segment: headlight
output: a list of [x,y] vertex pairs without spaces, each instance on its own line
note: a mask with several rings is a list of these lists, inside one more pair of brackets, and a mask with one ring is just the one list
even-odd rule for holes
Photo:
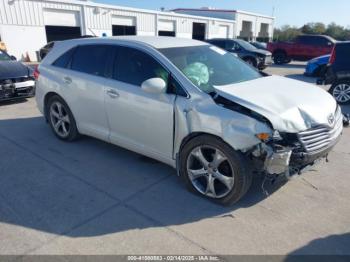
[[266,142],[271,138],[271,135],[268,133],[259,133],[255,135],[257,136],[256,137],[261,140],[261,141]]
[[284,139],[282,137],[279,132],[280,131],[274,130],[272,134],[270,133],[260,133],[256,134],[256,137],[262,141],[263,142],[268,142],[269,140],[280,141]]

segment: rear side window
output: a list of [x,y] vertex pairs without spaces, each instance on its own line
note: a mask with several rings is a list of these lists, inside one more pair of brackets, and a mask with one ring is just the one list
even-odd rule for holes
[[316,36],[302,36],[299,38],[299,42],[306,45],[320,46],[324,46],[327,45],[327,40],[325,38]]
[[110,56],[111,58],[112,47],[108,45],[86,45],[84,46],[79,46],[74,53],[73,58],[71,64],[71,69],[76,71],[85,73],[98,76],[105,76],[106,69]]
[[298,42],[302,44],[309,45],[313,45],[313,37],[307,36],[301,36],[298,38]]
[[154,58],[147,54],[141,51],[132,48],[124,47],[120,47],[119,52],[118,58],[116,61],[114,68],[113,78],[119,81],[134,85],[139,86],[145,81],[151,78],[162,78],[168,84],[168,80],[169,74],[160,63],[157,62]]
[[54,66],[62,68],[68,68],[70,62],[72,58],[72,56],[76,48],[72,48],[74,49],[71,49],[59,57],[53,64]]
[[336,60],[340,62],[346,62],[350,61],[350,44],[338,44],[336,47]]
[[317,42],[317,45],[322,46],[329,46],[333,43],[331,41],[326,38],[322,37],[319,37],[317,40],[318,44]]

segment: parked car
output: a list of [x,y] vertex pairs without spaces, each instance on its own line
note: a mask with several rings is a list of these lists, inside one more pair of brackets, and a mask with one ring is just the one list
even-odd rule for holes
[[273,57],[275,64],[283,64],[288,63],[292,60],[305,61],[324,55],[330,54],[334,45],[336,42],[333,38],[323,35],[300,35],[292,42],[282,42],[268,43],[267,48],[273,55]]
[[243,60],[249,64],[261,70],[265,69],[268,66],[272,64],[272,56],[270,52],[264,50],[258,49],[247,42],[243,40],[239,39],[226,39],[222,38],[222,39],[216,38],[218,39],[210,39],[206,41],[211,44],[219,47],[225,50],[236,54]]
[[34,96],[35,90],[35,83],[33,75],[33,71],[28,67],[20,62],[16,61],[16,58],[7,54],[6,52],[0,50],[0,101],[11,100],[21,98],[25,98]]
[[330,54],[322,56],[313,59],[308,62],[306,67],[304,75],[309,76],[317,77],[321,77],[325,74],[330,57]]
[[92,136],[158,160],[174,167],[189,189],[222,204],[236,203],[248,190],[252,181],[252,172],[257,170],[260,174],[289,175],[300,171],[327,155],[339,139],[342,132],[342,114],[333,97],[321,88],[302,82],[278,76],[267,76],[254,69],[235,56],[224,50],[200,41],[167,37],[151,37],[130,36],[125,37],[73,40],[58,43],[42,62],[36,71],[37,83],[36,102],[56,136],[64,141],[74,141],[81,134]]
[[265,50],[267,50],[267,43],[260,42],[256,42],[252,41],[254,42],[249,42],[249,43],[258,49]]
[[44,46],[39,50],[39,56],[42,61],[45,57],[51,50],[54,46],[56,42],[54,41],[52,42],[50,42]]
[[350,42],[338,42],[335,46],[332,52],[326,72],[325,77],[318,80],[318,84],[331,84],[329,91],[333,96],[339,104],[350,104]]

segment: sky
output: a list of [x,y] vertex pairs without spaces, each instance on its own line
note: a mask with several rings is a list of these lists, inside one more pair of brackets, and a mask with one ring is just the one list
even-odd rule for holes
[[276,18],[276,26],[279,27],[287,24],[299,27],[309,22],[322,22],[326,24],[333,22],[346,27],[350,27],[350,0],[166,0],[168,1],[160,0],[93,0],[93,1],[102,3],[139,8],[158,10],[162,7],[168,9],[181,8],[193,8],[208,7],[226,9],[235,9],[259,13],[268,15],[272,15],[274,10],[274,15]]

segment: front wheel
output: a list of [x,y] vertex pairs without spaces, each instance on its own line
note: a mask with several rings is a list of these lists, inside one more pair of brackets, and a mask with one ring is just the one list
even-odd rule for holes
[[180,159],[180,173],[185,184],[189,190],[197,193],[224,205],[232,205],[241,199],[249,189],[252,181],[252,173],[248,171],[246,159],[240,153],[235,151],[231,147],[221,140],[211,136],[205,135],[194,138],[184,146],[181,152]]
[[344,81],[339,81],[332,85],[329,91],[329,92],[336,100],[340,105],[350,104],[350,80],[342,80]]
[[257,62],[252,58],[246,58],[244,61],[248,64],[252,66],[253,67],[257,67]]
[[286,53],[282,52],[278,52],[276,53],[275,53],[273,57],[274,61],[275,64],[280,65],[288,63],[291,61],[287,56]]

